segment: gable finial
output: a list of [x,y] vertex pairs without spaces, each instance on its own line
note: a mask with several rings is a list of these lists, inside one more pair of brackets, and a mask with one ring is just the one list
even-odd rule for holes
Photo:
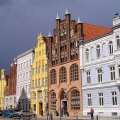
[[66,8],[65,13],[66,14],[70,14],[69,10]]
[[50,31],[48,34],[48,37],[51,37],[52,35]]
[[56,19],[60,19],[58,12],[57,11]]
[[81,23],[81,21],[79,17],[78,18],[77,23]]

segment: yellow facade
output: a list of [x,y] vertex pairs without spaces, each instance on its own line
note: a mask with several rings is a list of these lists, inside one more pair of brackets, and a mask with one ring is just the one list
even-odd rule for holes
[[0,110],[3,110],[4,109],[4,105],[5,93],[6,82],[5,77],[5,73],[3,69],[0,69]]
[[32,111],[34,111],[37,115],[41,115],[41,116],[46,114],[46,110],[47,96],[48,85],[47,84],[47,63],[46,48],[45,37],[41,34],[40,33],[37,37],[37,39],[36,43],[33,63],[32,68],[32,73],[31,90],[31,105]]

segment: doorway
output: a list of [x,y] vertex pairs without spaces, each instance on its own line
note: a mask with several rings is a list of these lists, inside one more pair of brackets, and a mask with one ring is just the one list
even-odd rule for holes
[[61,110],[62,116],[67,115],[67,100],[62,100],[61,103]]
[[39,113],[42,117],[43,115],[43,103],[41,102],[39,102]]

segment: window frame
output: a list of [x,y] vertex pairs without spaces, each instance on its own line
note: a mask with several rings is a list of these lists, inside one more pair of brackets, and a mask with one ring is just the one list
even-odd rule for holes
[[79,110],[80,108],[80,92],[78,90],[74,89],[71,91],[71,109],[74,110]]
[[97,45],[96,48],[96,57],[99,58],[100,58],[101,54],[100,45]]
[[116,79],[115,66],[113,65],[114,66],[110,66],[110,77],[111,81],[114,81]]
[[100,106],[104,106],[104,97],[103,92],[99,92],[98,94],[99,98],[99,104]]
[[113,53],[113,42],[111,41],[109,41],[109,55],[112,55]]

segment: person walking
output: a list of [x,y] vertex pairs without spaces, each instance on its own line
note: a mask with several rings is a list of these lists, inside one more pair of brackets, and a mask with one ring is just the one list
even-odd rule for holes
[[92,120],[94,119],[94,109],[92,107],[90,111],[91,119]]

